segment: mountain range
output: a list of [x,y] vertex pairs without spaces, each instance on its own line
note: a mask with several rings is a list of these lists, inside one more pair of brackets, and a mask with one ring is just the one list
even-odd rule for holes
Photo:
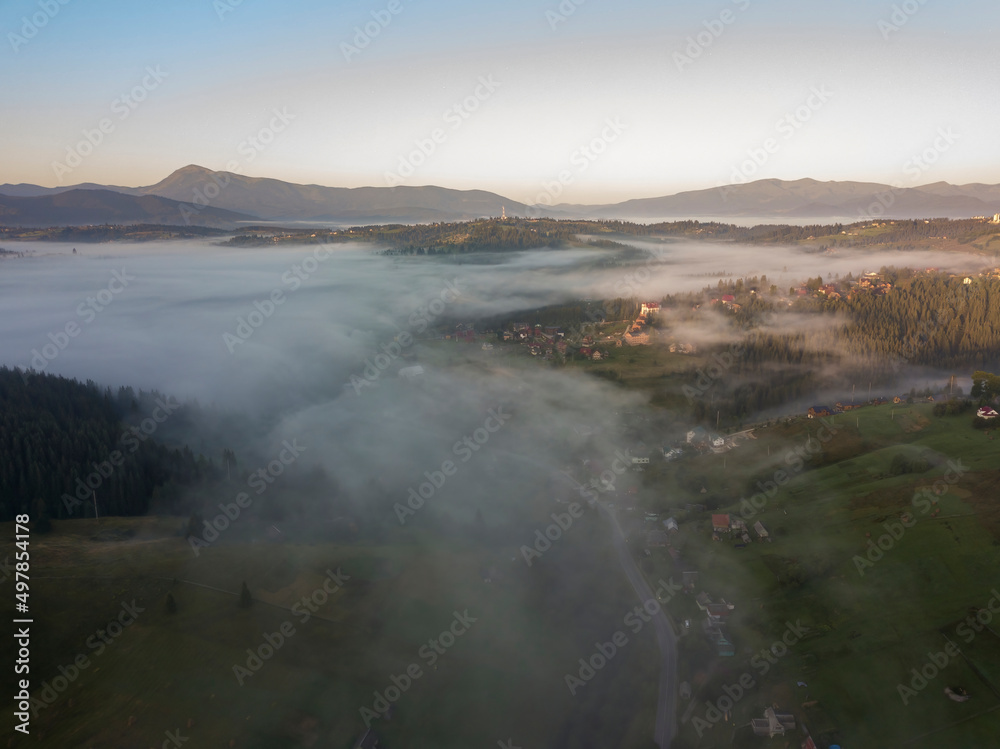
[[226,228],[258,222],[405,223],[465,220],[489,216],[550,216],[555,218],[624,219],[644,221],[687,218],[739,219],[749,217],[776,222],[806,219],[852,221],[875,217],[900,218],[992,216],[1000,210],[1000,185],[974,184],[954,185],[944,182],[905,188],[866,182],[768,179],[604,205],[559,204],[552,206],[531,206],[483,190],[457,190],[433,186],[344,188],[296,184],[268,178],[256,178],[190,165],[177,170],[158,183],[144,187],[123,187],[88,183],[52,188],[28,184],[0,184],[0,225],[37,226],[115,223],[187,224]]

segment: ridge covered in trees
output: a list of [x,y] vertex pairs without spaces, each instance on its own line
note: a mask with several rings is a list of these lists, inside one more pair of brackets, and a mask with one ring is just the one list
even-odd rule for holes
[[[98,512],[102,515],[141,515],[149,512],[154,495],[165,498],[180,495],[179,489],[219,477],[221,469],[210,460],[194,455],[188,447],[168,448],[137,428],[125,425],[122,415],[139,409],[139,403],[164,397],[140,392],[138,397],[127,387],[114,394],[90,381],[83,383],[62,377],[1,367],[0,380],[0,520],[9,521],[18,513],[29,513],[34,518],[94,517],[93,493],[96,489]],[[186,511],[167,502],[160,510]]]

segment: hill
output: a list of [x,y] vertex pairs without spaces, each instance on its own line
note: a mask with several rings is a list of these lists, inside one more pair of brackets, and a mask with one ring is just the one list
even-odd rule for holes
[[200,206],[153,195],[128,195],[108,189],[72,189],[68,191],[30,197],[14,197],[0,194],[0,226],[60,226],[106,224],[184,224],[189,222],[203,226],[232,228],[241,222],[252,220],[251,216],[215,207]]

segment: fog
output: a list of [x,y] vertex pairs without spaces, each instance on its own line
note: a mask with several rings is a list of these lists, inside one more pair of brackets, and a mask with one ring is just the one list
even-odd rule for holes
[[[823,256],[783,247],[765,248],[707,243],[628,241],[648,256],[619,265],[612,251],[568,249],[417,258],[379,255],[377,247],[347,244],[240,249],[219,246],[209,241],[76,246],[57,243],[7,243],[8,249],[26,251],[28,257],[0,260],[0,363],[94,381],[103,385],[152,389],[266,419],[269,424],[336,407],[340,418],[373,418],[387,407],[399,415],[415,386],[427,399],[445,397],[473,418],[479,412],[468,403],[496,402],[533,378],[558,377],[551,372],[482,363],[440,371],[423,346],[439,321],[467,321],[576,300],[624,296],[658,299],[665,294],[713,287],[721,272],[732,278],[765,274],[780,290],[819,274],[825,278],[892,265],[975,271],[986,264],[977,256],[926,252],[847,252]],[[732,332],[721,317],[708,313],[670,334],[703,345],[731,340]],[[568,393],[579,390],[592,406],[618,410],[621,396],[600,392],[599,384],[558,374]],[[800,325],[821,326],[813,340],[822,342],[834,321],[777,317],[781,332]],[[398,369],[418,363],[425,371],[415,382],[397,378]],[[559,419],[578,420],[580,399],[570,399]],[[420,429],[448,433],[453,426],[435,416]],[[373,369],[376,353],[388,351],[390,363]],[[394,337],[409,333],[413,343],[393,348]],[[470,358],[483,361],[478,347],[469,347]]]
[[[527,574],[516,551],[568,501],[579,501],[596,475],[607,499],[625,500],[624,485],[641,486],[641,476],[609,470],[617,456],[670,443],[692,426],[649,404],[649,396],[571,368],[558,368],[538,359],[443,338],[443,325],[508,314],[532,323],[527,311],[547,305],[624,296],[651,299],[715,285],[718,279],[765,275],[781,289],[812,277],[907,265],[971,272],[984,265],[980,257],[917,252],[810,254],[797,250],[686,242],[630,242],[648,253],[632,261],[600,249],[557,249],[444,257],[398,257],[378,254],[378,246],[344,245],[235,249],[201,241],[99,245],[7,243],[28,256],[0,260],[0,364],[94,381],[102,386],[152,389],[202,405],[163,425],[154,437],[167,444],[185,443],[218,461],[224,447],[235,450],[241,472],[272,464],[291,444],[297,453],[274,488],[218,544],[263,540],[341,540],[376,541],[417,527],[468,536],[476,527],[491,535],[477,538],[498,575]],[[574,611],[564,637],[570,654],[605,635],[612,620],[592,607],[620,605],[592,600],[595,574],[608,574],[603,588],[630,601],[633,593],[618,581],[617,561],[599,557],[611,529],[593,512],[580,530],[579,556],[553,554],[530,572],[537,584],[517,588],[514,614],[546,619],[561,608],[542,611],[533,595],[559,595],[565,601],[588,601],[586,610]],[[726,316],[706,304],[694,319],[676,323],[666,316],[668,336],[705,346],[738,340]],[[765,323],[777,332],[807,331],[811,350],[827,345],[841,320],[781,312]],[[736,497],[704,494],[703,461],[667,500],[671,507],[694,501],[726,504]],[[843,379],[844,362],[821,373],[833,399],[847,399],[851,384]],[[594,701],[642,688],[631,679],[628,688],[592,687]],[[525,685],[525,694],[546,704],[553,699],[550,684]],[[231,497],[213,497],[203,504],[207,517]],[[803,400],[757,416],[763,418],[807,405]],[[406,537],[430,551],[434,535]],[[193,555],[183,565],[197,578],[201,562]],[[371,636],[372,653],[389,639],[377,633]],[[724,397],[722,385],[702,397]],[[866,397],[867,383],[858,382],[858,398]]]

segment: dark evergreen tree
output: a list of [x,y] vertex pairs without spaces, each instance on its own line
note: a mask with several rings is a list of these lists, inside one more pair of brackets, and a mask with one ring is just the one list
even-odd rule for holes
[[245,581],[242,584],[239,600],[239,607],[244,608],[251,608],[253,601],[253,599]]

